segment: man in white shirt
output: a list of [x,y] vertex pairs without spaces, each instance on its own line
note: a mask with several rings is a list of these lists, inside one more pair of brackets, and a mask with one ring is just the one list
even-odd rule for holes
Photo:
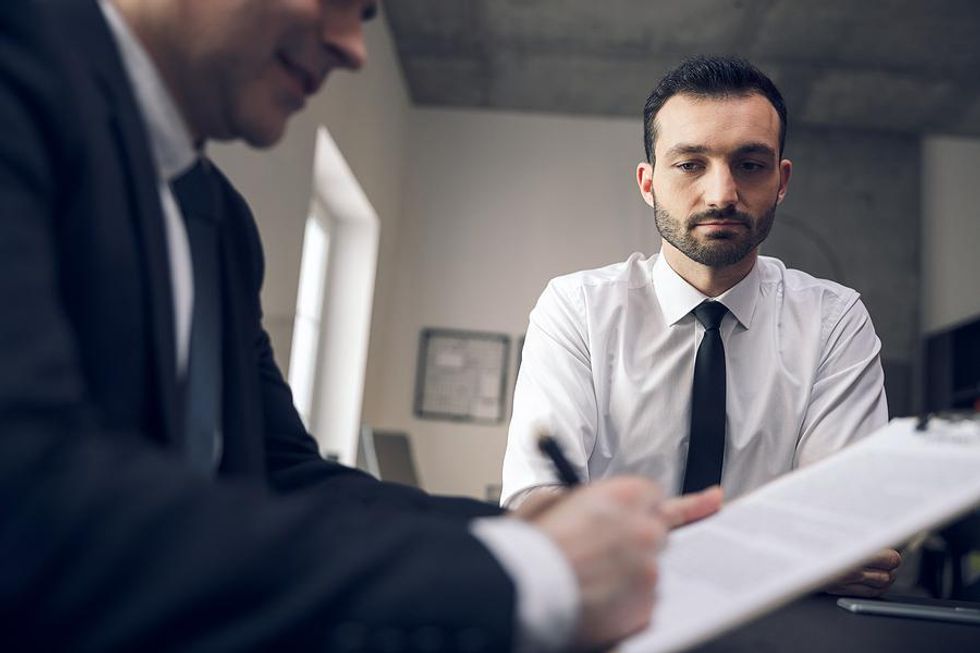
[[[666,75],[647,100],[644,116],[647,161],[638,164],[636,177],[641,196],[652,209],[662,241],[660,254],[645,259],[635,253],[626,262],[552,279],[530,315],[503,469],[503,505],[515,506],[537,490],[554,486],[545,461],[534,447],[535,434],[544,430],[560,440],[580,476],[593,480],[621,474],[643,475],[661,482],[669,493],[692,492],[720,483],[728,499],[735,498],[795,468],[819,460],[887,423],[887,408],[879,355],[881,345],[858,293],[833,282],[814,278],[757,253],[787,192],[793,164],[783,157],[787,111],[778,90],[766,76],[742,59],[718,57],[690,59]],[[874,594],[891,585],[899,554],[890,550],[836,586],[842,592]]]

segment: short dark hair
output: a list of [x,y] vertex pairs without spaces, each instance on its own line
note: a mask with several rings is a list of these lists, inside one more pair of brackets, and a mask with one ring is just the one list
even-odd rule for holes
[[667,73],[652,91],[644,106],[644,143],[648,162],[654,163],[654,143],[656,136],[655,120],[657,114],[666,102],[675,95],[684,94],[702,98],[721,98],[733,96],[737,97],[758,94],[768,99],[775,109],[780,119],[779,152],[781,157],[783,151],[787,126],[787,111],[780,92],[768,77],[745,59],[731,56],[697,56],[685,60],[676,68]]

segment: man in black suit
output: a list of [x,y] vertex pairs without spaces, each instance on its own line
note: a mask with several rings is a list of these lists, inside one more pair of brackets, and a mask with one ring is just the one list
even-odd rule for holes
[[528,506],[514,518],[469,500],[432,497],[322,460],[297,415],[261,324],[262,253],[257,231],[245,201],[201,153],[205,140],[240,138],[259,147],[277,142],[288,119],[334,68],[359,68],[365,57],[360,23],[377,9],[370,0],[7,0],[0,12],[0,431],[0,643],[4,650],[511,650],[548,650],[609,644],[648,622],[657,550],[666,526],[717,509],[717,496],[664,505],[655,486],[638,479],[619,479]]

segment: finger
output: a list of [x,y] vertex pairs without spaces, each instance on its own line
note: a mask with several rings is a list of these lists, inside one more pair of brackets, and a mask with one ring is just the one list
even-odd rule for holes
[[659,570],[657,562],[654,558],[647,558],[641,568],[641,572],[639,576],[641,587],[640,591],[646,593],[652,593],[659,578]]
[[658,486],[650,480],[638,477],[616,477],[603,482],[592,484],[592,488],[604,487],[603,491],[608,492],[623,506],[635,509],[652,511],[658,507],[662,500],[662,492]]
[[853,570],[838,578],[833,582],[832,586],[842,586],[854,583],[860,583],[862,579],[862,574],[863,570]]
[[658,515],[647,515],[643,529],[644,539],[642,540],[646,548],[651,551],[658,552],[662,550],[666,544],[669,527],[663,519]]
[[723,495],[723,491],[720,486],[714,486],[700,492],[667,499],[662,504],[661,511],[670,528],[676,528],[701,519],[715,513],[721,506]]
[[855,582],[862,582],[864,573],[870,571],[893,572],[901,564],[901,556],[897,551],[890,549],[884,549],[878,553],[861,568],[853,570],[847,574],[838,578],[835,584],[845,584]]
[[838,586],[845,585],[857,585],[859,584],[877,588],[887,588],[895,581],[895,572],[877,569],[866,568],[853,571],[835,581],[834,585]]
[[858,583],[852,584],[836,585],[826,589],[827,593],[835,595],[859,597],[862,598],[872,598],[880,596],[884,593],[885,589],[871,587]]
[[902,561],[901,555],[897,550],[889,549],[884,549],[876,554],[874,557],[865,564],[865,568],[890,571],[898,568]]
[[894,574],[890,572],[886,571],[872,569],[868,569],[863,571],[861,580],[858,583],[874,588],[881,589],[887,589],[894,581]]

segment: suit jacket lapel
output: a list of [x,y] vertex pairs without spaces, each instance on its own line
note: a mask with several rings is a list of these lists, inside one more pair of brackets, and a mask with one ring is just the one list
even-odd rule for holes
[[62,18],[74,27],[68,33],[79,39],[79,52],[86,52],[98,86],[103,93],[122,169],[129,173],[123,184],[133,210],[130,218],[135,221],[147,291],[145,296],[153,355],[156,396],[161,399],[160,413],[162,432],[169,443],[180,442],[179,431],[182,422],[176,375],[173,299],[163,215],[157,183],[158,176],[149,148],[145,126],[113,38],[97,4],[91,0],[73,0],[61,3]]
[[223,312],[222,320],[223,370],[223,413],[224,449],[220,469],[223,474],[254,476],[264,470],[263,422],[260,391],[255,362],[256,318],[248,309],[251,299],[248,282],[251,277],[248,265],[242,259],[248,249],[242,242],[243,234],[234,228],[242,217],[233,214],[238,208],[229,198],[228,188],[222,188],[224,218],[220,225],[221,273]]

